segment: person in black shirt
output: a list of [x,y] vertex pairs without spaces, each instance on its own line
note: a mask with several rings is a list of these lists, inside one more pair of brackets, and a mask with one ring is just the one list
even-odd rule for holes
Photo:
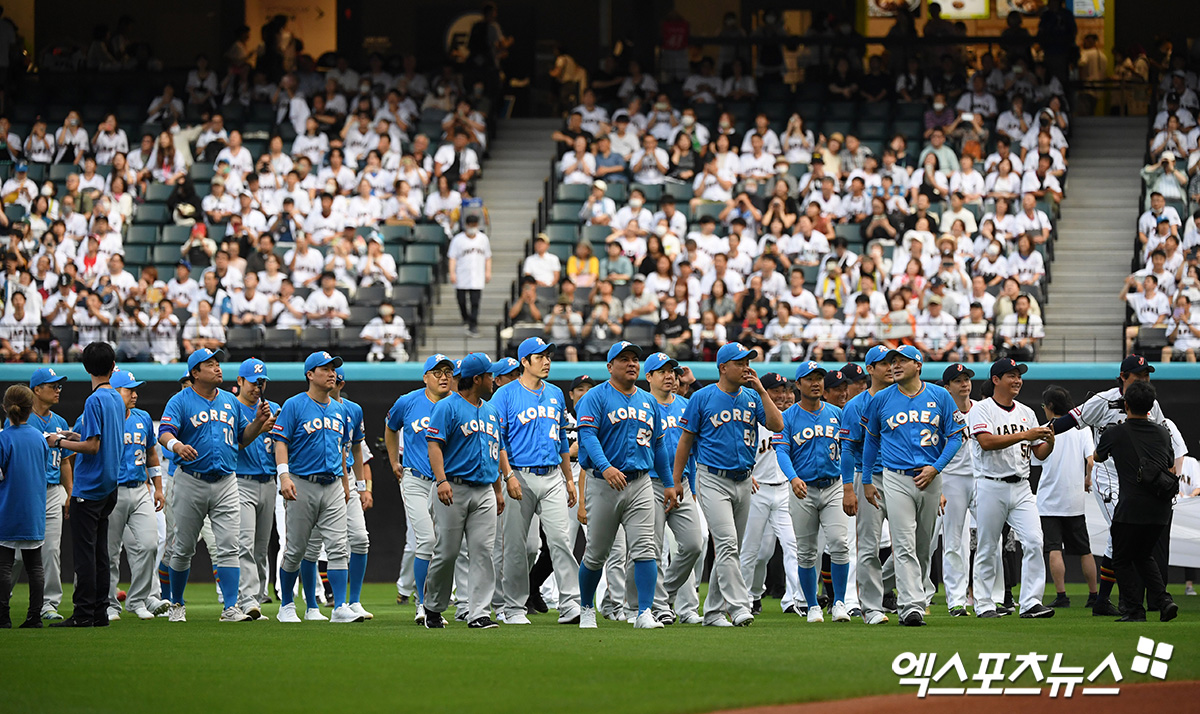
[[664,317],[660,318],[655,329],[655,344],[658,349],[674,359],[690,360],[692,356],[691,344],[692,340],[692,333],[685,314],[677,312],[677,299],[672,295],[667,295],[662,298],[662,308]]
[[1121,622],[1145,622],[1146,618],[1143,596],[1148,606],[1159,609],[1161,622],[1176,618],[1179,609],[1165,589],[1163,575],[1152,553],[1165,528],[1169,528],[1172,512],[1172,497],[1159,497],[1144,481],[1157,469],[1173,472],[1173,452],[1170,433],[1165,426],[1153,422],[1147,417],[1155,402],[1156,391],[1148,381],[1130,383],[1123,394],[1127,421],[1104,429],[1096,449],[1095,458],[1097,464],[1113,457],[1119,481],[1119,495],[1111,526],[1113,549],[1112,561],[1120,591]]

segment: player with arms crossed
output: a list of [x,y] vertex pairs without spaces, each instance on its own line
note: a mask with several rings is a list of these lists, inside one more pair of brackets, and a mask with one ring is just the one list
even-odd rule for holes
[[445,628],[443,613],[449,605],[454,579],[455,562],[465,541],[469,555],[469,577],[465,585],[470,587],[468,628],[489,629],[499,627],[489,616],[495,587],[495,572],[493,554],[498,517],[504,510],[504,497],[500,487],[499,474],[501,447],[500,425],[496,410],[486,399],[492,394],[493,379],[490,371],[491,362],[483,353],[471,353],[459,362],[458,391],[434,405],[425,433],[430,463],[437,488],[437,501],[434,505],[435,546],[426,584],[425,609],[425,627],[431,629]]
[[927,605],[926,573],[934,546],[935,528],[941,497],[941,473],[962,445],[963,428],[954,418],[957,409],[951,396],[943,387],[921,381],[922,353],[913,346],[905,345],[888,353],[896,357],[893,366],[894,384],[875,395],[864,410],[862,419],[865,429],[863,464],[874,464],[878,458],[882,467],[895,566],[898,610],[901,625],[920,626],[925,624],[923,613]]
[[[657,586],[657,549],[655,539],[655,509],[659,508],[649,472],[654,469],[663,484],[663,508],[669,513],[677,504],[680,496],[671,473],[659,405],[653,396],[635,386],[640,370],[641,349],[627,340],[613,344],[606,355],[610,380],[590,390],[577,405],[580,450],[586,455],[585,465],[594,481],[584,488],[588,530],[587,544],[579,572],[582,611],[579,628],[596,629],[595,596],[606,560],[609,556],[620,525],[627,539],[627,557],[632,560],[638,601],[634,627],[640,629],[664,628],[664,624],[654,617],[652,608]],[[687,458],[678,466],[676,477],[682,479]]]
[[817,539],[819,529],[824,531],[831,562],[830,570],[833,592],[831,614],[834,622],[849,622],[851,618],[845,605],[845,595],[849,570],[848,519],[842,504],[843,489],[833,487],[840,482],[841,458],[838,436],[841,428],[842,409],[822,400],[826,372],[816,361],[807,361],[797,368],[795,379],[799,386],[800,400],[784,414],[784,428],[776,441],[779,465],[790,484],[793,497],[789,505],[796,540],[800,582],[808,607],[807,618],[810,623],[825,621],[817,599],[817,567],[820,556]]
[[714,542],[714,558],[712,575],[704,609],[704,625],[728,627],[727,614],[736,627],[753,623],[752,602],[740,568],[740,548],[749,514],[753,483],[752,475],[757,449],[758,424],[765,425],[770,432],[778,433],[784,426],[782,415],[750,366],[750,358],[754,353],[737,342],[720,347],[717,356],[719,382],[703,388],[691,398],[681,423],[683,430],[675,456],[674,479],[681,479],[695,444],[701,506]]
[[[943,577],[949,614],[954,617],[966,616],[968,581],[971,572],[969,539],[964,538],[968,511],[974,508],[975,484],[972,456],[973,446],[962,446],[944,470],[942,484],[944,505],[942,522],[943,534]],[[946,367],[940,383],[950,393],[958,409],[954,417],[959,424],[965,425],[967,417],[976,403],[970,396],[975,373],[959,362]],[[976,600],[981,597],[981,592],[975,591]],[[964,439],[971,439],[969,433],[964,434]]]
[[169,572],[172,604],[169,615],[170,622],[186,622],[186,611],[183,598],[197,541],[206,516],[211,522],[215,544],[215,564],[225,606],[220,619],[225,623],[251,619],[236,606],[240,583],[239,547],[240,529],[240,497],[235,473],[238,449],[252,445],[266,427],[271,414],[265,402],[260,402],[251,421],[237,405],[237,398],[219,387],[223,379],[219,359],[225,353],[204,348],[194,351],[187,362],[193,385],[171,397],[164,409],[159,428],[159,442],[166,451],[175,454],[178,465],[171,496],[175,528]]
[[1016,401],[1023,384],[1022,376],[1029,366],[1004,357],[992,364],[989,372],[994,394],[973,406],[969,415],[972,455],[976,481],[977,550],[975,560],[976,616],[983,618],[998,618],[994,598],[981,597],[995,589],[995,579],[1002,576],[999,548],[1004,524],[1008,523],[1021,545],[1023,553],[1020,618],[1050,618],[1055,611],[1040,602],[1045,585],[1044,542],[1035,498],[1029,485],[1030,452],[1044,461],[1054,449],[1054,434],[1051,426],[1040,426],[1033,410]]
[[269,546],[274,517],[275,497],[277,491],[273,442],[270,433],[280,408],[279,404],[267,400],[263,397],[269,378],[265,363],[258,359],[247,359],[239,367],[237,405],[247,420],[256,417],[260,401],[265,401],[271,414],[261,435],[248,447],[238,451],[236,474],[240,500],[239,557],[240,575],[238,607],[253,620],[261,619],[261,605],[268,600]]

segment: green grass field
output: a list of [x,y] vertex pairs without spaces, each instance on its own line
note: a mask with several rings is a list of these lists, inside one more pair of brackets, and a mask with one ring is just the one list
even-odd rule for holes
[[[892,659],[904,651],[961,654],[969,676],[978,669],[977,652],[1065,653],[1065,664],[1095,668],[1110,650],[1116,653],[1126,682],[1155,681],[1129,671],[1139,634],[1176,645],[1167,680],[1200,679],[1200,598],[1180,598],[1181,616],[1173,623],[1117,624],[1081,608],[1086,592],[1071,589],[1076,606],[1046,620],[951,618],[944,614],[944,600],[938,595],[928,627],[910,630],[894,624],[869,628],[861,623],[813,625],[779,611],[778,600],[764,600],[764,612],[749,629],[675,625],[659,631],[636,631],[628,624],[603,621],[595,632],[556,624],[553,614],[533,616],[534,625],[475,632],[458,622],[439,632],[413,625],[413,605],[396,606],[393,585],[369,585],[363,603],[376,616],[373,622],[339,627],[328,623],[282,624],[273,620],[278,604],[266,606],[272,621],[218,624],[219,610],[211,584],[196,583],[189,587],[188,623],[140,622],[130,614],[103,630],[0,630],[0,712],[305,712],[309,711],[396,712],[707,712],[725,708],[842,698],[906,691],[891,670]],[[25,585],[20,584],[13,602],[14,619],[24,612]]]

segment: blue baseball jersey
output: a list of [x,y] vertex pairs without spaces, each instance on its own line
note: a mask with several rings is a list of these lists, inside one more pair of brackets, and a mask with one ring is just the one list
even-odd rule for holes
[[96,455],[79,453],[75,460],[72,497],[90,500],[99,500],[107,497],[116,487],[119,477],[124,446],[123,439],[126,407],[121,396],[114,388],[102,387],[95,390],[86,400],[83,413],[75,430],[83,440],[99,436],[100,448]]
[[758,424],[766,424],[765,408],[758,393],[741,387],[735,395],[724,392],[716,383],[703,388],[691,397],[681,423],[683,429],[696,435],[694,452],[698,463],[714,469],[750,472],[753,468],[757,459]]
[[656,471],[666,487],[674,487],[671,462],[666,451],[665,436],[658,403],[649,393],[639,388],[629,395],[624,394],[609,382],[605,382],[586,393],[577,406],[580,451],[587,454],[587,467],[602,472],[611,466],[626,474],[641,471]]
[[877,467],[865,471],[862,464],[863,453],[864,427],[862,421],[862,412],[874,396],[868,391],[864,391],[849,400],[842,410],[841,427],[839,433],[839,440],[842,451],[841,470],[843,484],[853,484],[856,473],[863,473],[862,483],[872,483],[872,476],[880,472]]
[[920,390],[912,396],[905,395],[896,383],[877,393],[868,403],[860,420],[866,431],[863,459],[865,463],[878,452],[879,464],[884,468],[897,471],[911,470],[931,465],[941,471],[961,446],[963,426],[954,417],[957,407],[949,393],[943,387],[923,382]]
[[534,392],[516,380],[498,388],[490,402],[496,409],[501,428],[502,446],[512,468],[521,468],[555,466],[561,463],[562,455],[569,452],[569,443],[563,433],[569,425],[564,396],[560,388],[543,381],[541,388]]
[[431,413],[435,403],[429,399],[425,389],[421,388],[413,391],[397,399],[387,414],[386,421],[387,428],[401,434],[402,462],[403,467],[412,469],[423,477],[432,480],[433,476],[428,456],[428,447],[425,436],[425,430],[429,426]]
[[153,448],[152,421],[148,413],[140,409],[132,409],[126,418],[124,428],[124,450],[118,484],[146,482],[148,477],[146,470],[149,449]]
[[341,402],[347,413],[349,432],[345,467],[347,471],[353,475],[351,471],[353,460],[353,445],[365,442],[364,412],[361,406],[352,400],[343,398]]
[[27,423],[16,427],[7,426],[0,434],[0,541],[39,541],[45,539],[46,505],[46,485],[44,473],[50,450],[40,429]]
[[[51,411],[46,417],[42,417],[32,412],[26,423],[41,430],[44,436],[64,431],[70,431],[69,426],[63,417]],[[64,456],[69,456],[75,453],[59,448],[50,448],[46,468],[46,484],[51,485],[61,484],[61,461]],[[11,426],[6,417],[3,424],[3,429],[7,429]]]
[[347,411],[343,404],[331,398],[324,404],[317,402],[304,392],[286,400],[280,411],[272,432],[272,438],[287,442],[289,471],[298,476],[334,475],[339,478],[343,476],[345,467],[344,456],[352,432]]
[[780,468],[789,481],[798,477],[807,482],[830,478],[841,478],[841,458],[839,436],[842,419],[842,409],[823,401],[816,412],[807,411],[798,402],[783,413],[784,429],[774,443]]
[[236,397],[226,390],[218,389],[211,400],[203,397],[193,388],[188,388],[172,396],[166,405],[160,422],[159,435],[169,433],[185,444],[193,447],[199,455],[191,461],[176,460],[177,467],[185,471],[204,475],[236,473],[241,437],[251,421],[243,412]]
[[[689,402],[687,398],[677,395],[672,395],[672,401],[666,404],[658,403],[664,435],[665,448],[673,466],[673,461],[682,432],[681,420]],[[691,491],[695,494],[695,475],[696,461],[694,451],[689,456],[684,472],[684,476],[688,481]]]
[[495,482],[499,476],[500,428],[499,418],[495,407],[484,399],[477,408],[457,392],[433,405],[429,425],[425,431],[426,441],[438,441],[442,448],[444,472],[447,478],[459,478],[467,482],[477,484],[489,484]]
[[[276,471],[272,434],[265,432],[248,446],[238,451],[236,473],[240,475],[253,476],[274,475]],[[248,421],[252,421],[256,417],[257,409],[257,404],[247,405],[238,400],[238,407]],[[280,409],[280,404],[267,400],[271,414],[277,414]]]

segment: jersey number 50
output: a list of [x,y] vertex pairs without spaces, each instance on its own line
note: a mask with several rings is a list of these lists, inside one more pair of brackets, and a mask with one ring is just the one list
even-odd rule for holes
[[937,446],[940,440],[940,435],[937,433],[929,429],[922,429],[920,433],[920,446],[923,447]]

